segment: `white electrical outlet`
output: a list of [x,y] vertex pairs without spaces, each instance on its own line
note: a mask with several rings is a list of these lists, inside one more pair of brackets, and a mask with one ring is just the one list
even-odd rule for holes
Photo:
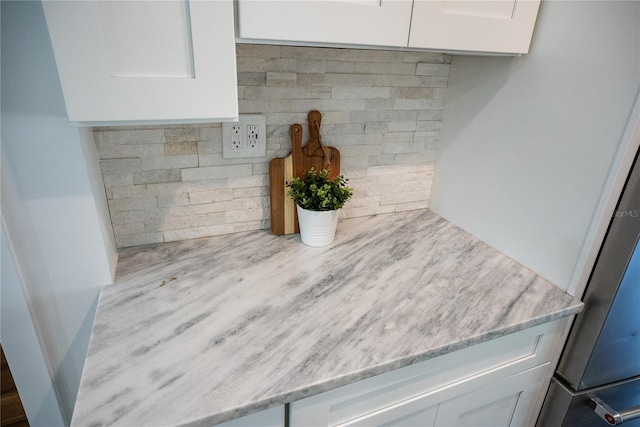
[[248,125],[247,128],[247,139],[248,147],[250,148],[254,148],[257,146],[259,139],[259,126],[257,125]]
[[262,157],[266,157],[266,116],[255,114],[241,114],[238,122],[223,123],[223,158],[235,158]]
[[231,145],[234,150],[236,150],[244,148],[244,147],[241,135],[242,128],[239,124],[235,124],[231,126]]

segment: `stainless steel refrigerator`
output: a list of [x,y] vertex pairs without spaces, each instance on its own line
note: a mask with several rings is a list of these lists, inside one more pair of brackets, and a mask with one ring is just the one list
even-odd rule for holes
[[615,211],[592,273],[583,298],[585,309],[576,318],[545,400],[537,426],[542,427],[594,427],[621,424],[628,426],[640,427],[640,189],[640,164],[637,156]]

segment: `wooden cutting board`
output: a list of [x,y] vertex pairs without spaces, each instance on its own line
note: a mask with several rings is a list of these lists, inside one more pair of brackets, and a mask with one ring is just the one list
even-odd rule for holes
[[335,179],[340,173],[340,155],[339,150],[334,147],[328,147],[322,143],[322,138],[320,133],[320,129],[322,117],[320,111],[311,111],[308,115],[309,129],[310,137],[308,142],[302,149],[302,175],[312,167],[317,170],[325,169],[329,170],[329,179]]
[[329,177],[334,180],[340,173],[340,151],[333,147],[323,146],[320,132],[321,116],[320,111],[311,111],[308,116],[309,120],[310,138],[308,144],[302,147],[303,127],[299,124],[292,125],[290,131],[292,146],[291,154],[283,158],[274,158],[269,165],[271,229],[274,235],[294,234],[299,232],[296,207],[292,199],[287,195],[288,189],[285,184],[295,177],[303,177],[305,172],[313,166],[316,170],[325,169],[329,170]]

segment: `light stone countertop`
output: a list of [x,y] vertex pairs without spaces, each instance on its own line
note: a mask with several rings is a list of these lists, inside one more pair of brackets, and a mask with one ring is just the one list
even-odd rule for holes
[[274,236],[266,230],[120,250],[116,283],[102,288],[72,424],[76,426],[112,425],[145,426],[210,425],[292,401],[581,311],[582,303],[514,261],[428,210],[341,220],[334,244],[325,248],[304,247],[298,235]]

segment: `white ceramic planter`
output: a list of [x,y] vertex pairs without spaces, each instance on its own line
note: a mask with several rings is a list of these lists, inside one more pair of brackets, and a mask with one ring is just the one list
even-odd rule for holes
[[296,205],[302,242],[306,245],[314,247],[321,247],[330,245],[334,239],[335,233],[337,226],[339,214],[339,210],[327,211],[313,211],[304,209]]

